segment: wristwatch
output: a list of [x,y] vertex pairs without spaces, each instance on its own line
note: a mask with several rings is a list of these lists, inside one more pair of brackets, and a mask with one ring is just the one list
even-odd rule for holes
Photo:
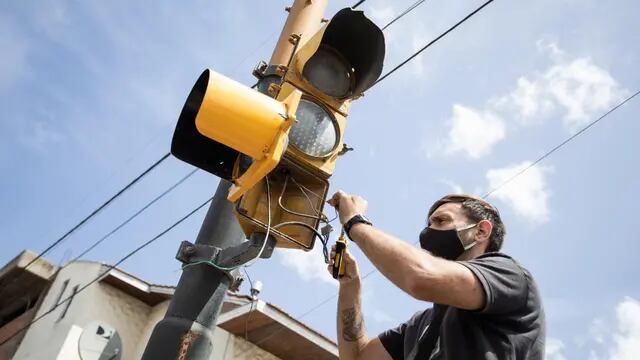
[[343,225],[344,230],[348,237],[353,241],[353,240],[350,234],[350,231],[353,226],[358,223],[364,223],[369,225],[373,225],[371,221],[363,215],[359,214],[355,215],[350,219]]

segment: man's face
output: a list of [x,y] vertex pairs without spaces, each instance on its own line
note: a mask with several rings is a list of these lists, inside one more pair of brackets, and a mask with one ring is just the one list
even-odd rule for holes
[[463,212],[462,205],[458,203],[445,203],[436,209],[431,215],[428,220],[428,223],[431,228],[438,230],[447,230],[463,228],[471,224],[468,218]]

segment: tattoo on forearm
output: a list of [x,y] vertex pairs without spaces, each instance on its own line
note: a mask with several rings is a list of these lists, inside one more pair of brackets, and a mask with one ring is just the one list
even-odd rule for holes
[[363,330],[363,322],[361,317],[358,313],[355,308],[349,308],[342,311],[342,335],[344,340],[347,341],[352,342],[357,340],[364,335]]

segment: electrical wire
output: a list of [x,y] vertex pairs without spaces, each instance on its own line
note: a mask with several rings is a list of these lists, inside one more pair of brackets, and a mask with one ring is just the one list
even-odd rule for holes
[[193,175],[200,169],[197,168],[191,171],[177,182],[163,192],[157,196],[120,224],[112,230],[90,246],[77,256],[69,262],[63,266],[64,269],[68,264],[76,262],[99,245],[105,240],[121,229],[123,227],[133,220],[148,208],[172,191]]
[[109,199],[93,211],[87,216],[63,235],[57,239],[24,266],[16,277],[0,291],[0,297],[4,292],[4,290],[8,289],[11,285],[21,278],[28,268],[34,263],[65,240],[68,236],[81,227],[89,220],[96,215],[140,180],[143,178],[170,156],[170,153],[167,153],[159,159],[130,182]]
[[[309,197],[307,193],[308,192],[315,196],[318,199],[322,202],[324,202],[324,198],[319,195],[313,191],[309,189],[303,185],[297,182],[294,177],[291,177],[291,180],[300,188],[302,193],[304,194],[308,201],[311,207],[313,208],[314,206],[311,199]],[[334,209],[335,213],[335,215],[332,219],[328,219],[328,218],[325,214],[321,214],[324,219],[325,220],[320,220],[328,224],[332,223],[334,221],[338,218],[339,214],[338,216],[337,210]]]
[[[298,216],[312,219],[320,221],[327,222],[327,218],[324,214],[318,213],[316,215],[312,215],[296,212],[292,210],[287,209],[282,203],[282,199],[286,190],[288,182],[290,177],[288,174],[285,178],[281,193],[278,199],[278,204],[281,209],[290,214]],[[313,210],[314,206],[307,194],[302,190],[301,186],[300,189],[303,194],[308,200]],[[293,180],[293,177],[290,178]]]
[[[251,303],[249,313],[245,322],[245,327],[244,331],[245,335],[245,340],[248,341],[248,324],[249,324],[253,309],[254,299],[253,294],[251,297]],[[243,267],[243,270],[249,282],[250,288],[251,289],[253,289],[253,283],[249,274],[246,268],[247,267]]]
[[509,183],[522,174],[542,161],[547,157],[580,135],[623,105],[635,97],[640,93],[640,89],[632,95],[628,97],[609,110],[601,116],[584,127],[579,131],[568,138],[561,143],[554,147],[536,160],[528,166],[518,172],[503,182],[495,188],[481,197],[486,198],[494,193],[501,188]]
[[267,232],[266,230],[264,241],[260,251],[256,257],[252,260],[244,265],[245,267],[249,267],[253,265],[261,256],[265,248],[269,238],[271,227],[272,218],[271,211],[272,211],[271,206],[271,199],[270,184],[269,177],[265,175],[265,180],[267,196],[267,205],[268,213]]
[[[277,229],[281,227],[288,226],[299,226],[304,227],[313,232],[314,235],[319,238],[323,247],[323,254],[325,258],[325,262],[329,261],[328,260],[328,248],[327,250],[328,242],[328,238],[326,238],[319,232],[313,227],[303,222],[295,221],[290,221],[286,222],[283,222],[274,226],[273,225],[273,229]],[[308,249],[310,248],[304,247]]]
[[366,1],[367,0],[361,0],[359,1],[352,6],[351,5],[351,9],[355,9],[360,5]]
[[382,28],[380,29],[383,31],[398,20],[406,15],[413,10],[426,1],[427,0],[418,0],[408,8],[393,19]]
[[283,222],[279,224],[273,226],[273,229],[277,229],[286,226],[301,226],[306,228],[311,231],[319,238],[323,241],[323,237],[321,233],[311,226],[310,225],[303,222],[295,221],[290,221],[286,222]]
[[70,300],[79,294],[87,288],[100,280],[112,270],[121,264],[135,254],[159,239],[164,235],[180,224],[185,220],[193,215],[210,202],[213,198],[213,196],[204,202],[161,232],[126,255],[120,259],[113,265],[107,265],[107,269],[101,273],[87,284],[81,287],[73,294],[60,301],[50,309],[20,328],[0,343],[0,347],[9,341],[18,334],[28,329],[32,325],[51,313],[61,305]]
[[425,50],[462,24],[489,4],[495,0],[488,0],[483,4],[472,12],[470,13],[447,30],[431,41],[412,55],[391,70],[378,79],[371,87],[376,85],[403,66],[416,57]]

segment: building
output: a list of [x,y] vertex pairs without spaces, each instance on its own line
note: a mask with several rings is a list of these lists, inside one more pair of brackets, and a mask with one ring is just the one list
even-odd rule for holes
[[[80,288],[108,269],[107,265],[89,261],[79,261],[59,267],[44,259],[40,258],[25,270],[25,266],[37,256],[32,252],[25,250],[0,270],[0,344],[0,359],[30,360],[51,359],[69,360],[140,359],[155,324],[163,318],[175,287],[150,284],[117,268],[112,269],[98,281],[76,295]],[[251,359],[275,360],[304,359],[338,359],[337,347],[335,343],[273,305],[258,299],[254,301],[249,296],[229,293],[222,309],[214,335],[214,352],[210,360]],[[33,324],[25,331],[7,341],[15,332],[52,309],[50,313]]]

